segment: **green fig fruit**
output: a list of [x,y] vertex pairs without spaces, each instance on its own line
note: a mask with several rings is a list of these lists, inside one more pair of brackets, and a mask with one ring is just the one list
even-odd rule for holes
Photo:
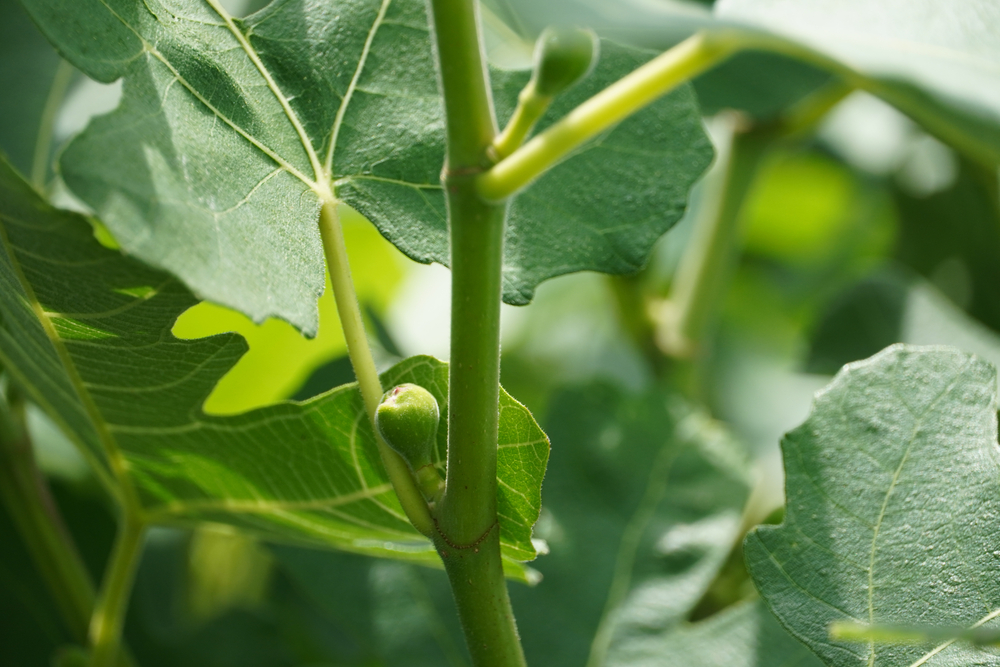
[[436,400],[431,393],[422,387],[411,383],[406,383],[393,388],[384,394],[382,402],[377,408],[375,416],[375,424],[386,443],[403,458],[414,472],[433,463],[432,459],[439,418],[439,408]]
[[591,29],[575,27],[565,28],[546,28],[538,38],[535,50],[535,70],[533,76],[534,89],[537,94],[547,97],[553,97],[571,86],[588,73],[597,59],[599,44],[596,34]]

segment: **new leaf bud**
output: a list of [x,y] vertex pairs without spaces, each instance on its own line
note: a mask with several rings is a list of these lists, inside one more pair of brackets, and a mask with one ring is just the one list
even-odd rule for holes
[[566,28],[546,28],[538,38],[535,50],[535,70],[533,76],[534,87],[537,94],[548,97],[553,97],[571,86],[588,73],[597,59],[599,44],[596,34],[588,28],[570,27]]
[[422,387],[411,383],[406,383],[393,388],[384,394],[382,402],[378,407],[375,414],[375,424],[387,445],[399,454],[415,472],[427,465],[431,465],[439,418],[439,408],[436,400],[431,393]]

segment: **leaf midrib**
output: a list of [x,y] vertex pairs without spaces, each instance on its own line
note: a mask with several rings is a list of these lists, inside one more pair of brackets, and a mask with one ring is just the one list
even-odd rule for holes
[[586,667],[597,667],[604,664],[612,637],[612,613],[624,600],[630,585],[636,556],[642,536],[663,496],[673,464],[686,449],[693,445],[690,441],[673,448],[668,441],[659,451],[647,477],[644,491],[622,534],[605,605],[591,645]]
[[340,129],[355,90],[366,65],[371,46],[378,31],[381,26],[392,0],[382,0],[379,10],[373,23],[367,34],[365,43],[357,66],[339,107],[331,130],[327,156],[324,165],[328,178],[332,178],[333,161]]
[[105,451],[109,466],[119,487],[112,486],[108,489],[133,511],[139,514],[142,510],[137,491],[132,480],[127,473],[127,463],[118,445],[86,387],[69,352],[50,319],[41,305],[33,288],[27,279],[7,233],[4,217],[0,217],[0,240],[26,298],[26,303],[31,309],[47,337],[55,350],[71,384],[79,399]]
[[284,111],[286,116],[296,132],[314,170],[316,183],[323,182],[324,172],[317,155],[300,120],[291,107],[290,103],[264,65],[255,49],[250,45],[245,36],[234,24],[232,16],[215,0],[206,0],[211,7],[225,22],[227,27],[265,81],[268,87]]
[[[869,626],[874,627],[874,571],[878,538],[888,505],[899,478],[916,442],[917,436],[921,429],[927,416],[957,385],[962,375],[971,363],[970,358],[961,367],[947,386],[930,402],[924,408],[915,423],[902,458],[895,471],[893,477],[887,490],[878,516],[873,528],[873,533],[868,572],[868,604]],[[869,645],[870,655],[868,663],[868,667],[874,667],[876,656],[875,644],[873,639]],[[893,383],[889,383],[893,391],[898,394]],[[901,401],[909,413],[910,407]]]

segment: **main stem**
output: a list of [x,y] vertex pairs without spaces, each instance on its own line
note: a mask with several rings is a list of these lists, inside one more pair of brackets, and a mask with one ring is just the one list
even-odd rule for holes
[[438,535],[435,542],[447,571],[474,665],[478,667],[519,667],[525,665],[503,574],[497,517],[497,440],[499,409],[499,334],[505,206],[487,203],[478,196],[475,180],[488,162],[486,154],[497,132],[479,36],[476,0],[430,0],[431,18],[446,113],[447,155],[443,179],[447,197],[451,246],[452,291],[447,486],[436,512]]
[[126,611],[141,552],[145,531],[145,524],[132,514],[129,509],[125,509],[116,541],[98,600],[91,619],[89,631],[91,651],[90,667],[113,667],[118,661]]

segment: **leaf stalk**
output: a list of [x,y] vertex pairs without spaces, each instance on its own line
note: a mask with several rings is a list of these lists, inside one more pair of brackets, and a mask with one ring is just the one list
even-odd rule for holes
[[369,344],[351,275],[344,237],[335,199],[331,196],[324,199],[320,214],[319,225],[335,300],[349,355],[376,441],[381,460],[406,515],[414,527],[424,535],[432,537],[436,531],[427,505],[405,461],[385,443],[375,425],[375,413],[382,398],[383,392]]
[[740,213],[758,167],[770,143],[770,137],[739,129],[740,118],[734,115],[726,120],[725,139],[718,145],[716,175],[704,185],[711,190],[702,198],[705,203],[696,221],[691,240],[682,257],[669,297],[660,311],[657,342],[665,353],[676,358],[691,358],[698,354],[710,327],[740,245]]
[[90,667],[113,667],[118,662],[126,613],[135,575],[140,558],[145,535],[145,523],[126,508],[119,527],[119,531],[99,596],[90,621],[89,632],[91,650]]

